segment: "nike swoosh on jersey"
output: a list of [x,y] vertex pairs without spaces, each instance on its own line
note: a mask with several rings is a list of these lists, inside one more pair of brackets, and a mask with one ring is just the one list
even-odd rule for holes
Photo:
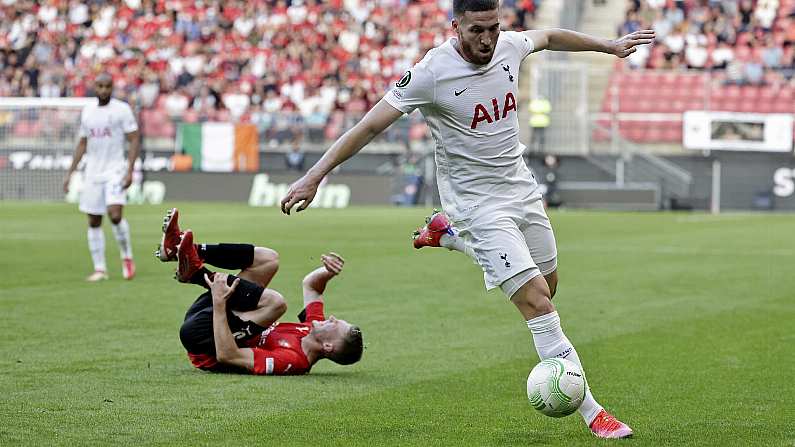
[[461,95],[462,93],[466,91],[469,87],[466,87],[466,88],[460,91],[454,91],[454,95],[457,96]]

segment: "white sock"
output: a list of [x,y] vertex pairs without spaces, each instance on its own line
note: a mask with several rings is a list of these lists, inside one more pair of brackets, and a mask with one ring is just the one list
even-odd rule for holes
[[[584,371],[576,351],[571,343],[562,330],[559,317],[557,312],[552,312],[526,321],[532,334],[535,346],[539,356],[542,360],[555,357],[564,358],[575,363]],[[578,410],[586,424],[590,424],[602,408],[595,400],[591,393],[589,385],[587,387],[585,397],[582,404]]]
[[121,219],[119,223],[115,225],[112,225],[112,230],[119,247],[120,253],[122,259],[132,258],[132,252],[129,226],[126,219]]
[[462,238],[456,235],[443,234],[440,239],[440,245],[446,248],[464,253],[473,258],[475,257],[474,252],[472,248],[467,246]]
[[95,271],[101,271],[106,272],[107,270],[105,260],[105,237],[101,227],[89,227],[87,233],[88,244]]

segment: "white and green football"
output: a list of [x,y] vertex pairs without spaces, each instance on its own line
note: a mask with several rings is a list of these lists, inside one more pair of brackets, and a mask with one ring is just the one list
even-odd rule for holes
[[581,369],[574,363],[568,360],[560,358],[550,358],[538,363],[531,371],[527,381],[527,393],[531,406],[546,416],[555,417],[562,417],[574,413],[582,403],[586,389],[586,382]]

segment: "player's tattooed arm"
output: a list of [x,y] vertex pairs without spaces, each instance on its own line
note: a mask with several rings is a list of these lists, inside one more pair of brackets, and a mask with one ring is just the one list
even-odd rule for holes
[[614,55],[621,58],[627,57],[637,50],[637,46],[652,43],[655,37],[654,30],[640,30],[614,40],[600,38],[569,30],[561,29],[551,29],[547,30],[538,30],[524,31],[524,35],[532,39],[534,44],[534,52],[546,49],[554,51],[595,51]]
[[327,254],[321,255],[321,261],[323,265],[309,273],[304,278],[302,284],[303,288],[304,306],[314,301],[323,301],[323,294],[328,282],[334,277],[341,273],[344,265],[344,259],[336,253],[331,252]]
[[87,137],[81,137],[78,142],[74,156],[71,164],[65,176],[63,185],[63,189],[64,193],[69,193],[69,186],[71,177],[74,172],[82,159],[86,151],[87,143]]
[[291,185],[287,193],[280,203],[282,212],[289,215],[292,208],[300,203],[296,211],[301,211],[307,208],[314,198],[321,181],[333,169],[357,153],[375,137],[404,114],[382,99],[367,113],[363,119],[334,142],[319,161],[302,177]]
[[213,302],[213,332],[216,351],[216,358],[220,363],[254,370],[254,352],[248,348],[239,348],[229,327],[227,316],[227,300],[233,293],[239,283],[238,277],[230,287],[227,283],[228,274],[216,272],[212,281],[206,274],[205,279],[211,291]]
[[131,185],[133,172],[135,163],[140,154],[140,136],[138,130],[125,134],[125,135],[129,145],[128,160],[128,168],[122,183],[122,187],[125,189]]

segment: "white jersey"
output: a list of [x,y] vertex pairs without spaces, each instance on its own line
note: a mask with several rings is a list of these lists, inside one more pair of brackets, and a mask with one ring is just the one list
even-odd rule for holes
[[469,218],[479,209],[492,208],[538,199],[541,195],[534,177],[522,158],[525,147],[519,142],[518,103],[518,77],[521,61],[535,49],[532,40],[519,32],[501,31],[492,58],[488,64],[480,66],[466,62],[453,46],[454,37],[432,50],[397,82],[394,89],[385,96],[387,102],[406,114],[418,107],[426,120],[436,143],[437,182],[444,210],[454,221]]
[[93,181],[101,181],[110,180],[123,174],[127,168],[127,162],[124,155],[125,141],[125,134],[139,130],[130,106],[125,102],[111,97],[109,104],[102,106],[94,104],[86,106],[82,112],[79,132],[79,136],[87,138],[85,174],[86,178]]

